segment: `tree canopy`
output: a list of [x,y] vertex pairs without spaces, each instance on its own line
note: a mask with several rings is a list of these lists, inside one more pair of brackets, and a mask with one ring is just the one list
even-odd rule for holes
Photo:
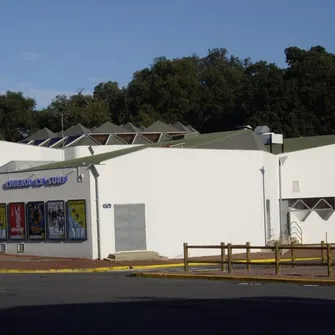
[[147,126],[158,120],[168,123],[180,122],[191,125],[201,132],[212,132],[230,130],[242,125],[268,125],[271,130],[282,134],[286,137],[291,137],[335,134],[335,55],[320,46],[314,46],[309,51],[294,47],[290,47],[285,50],[287,68],[280,68],[275,64],[264,61],[253,62],[249,59],[242,59],[231,55],[224,49],[210,49],[205,57],[194,55],[176,59],[156,58],[150,66],[134,73],[133,78],[126,87],[121,87],[113,80],[97,84],[90,96],[80,91],[71,96],[56,96],[44,110],[36,110],[36,100],[25,96],[20,92],[8,91],[0,96],[0,139],[11,141],[18,141],[26,134],[45,127],[55,132],[60,131],[60,112],[64,115],[64,128],[79,123],[89,128],[100,125],[109,120],[117,124],[133,123],[138,126]]

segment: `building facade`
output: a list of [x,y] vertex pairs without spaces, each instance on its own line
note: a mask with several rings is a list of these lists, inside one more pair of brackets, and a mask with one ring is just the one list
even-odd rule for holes
[[[181,258],[183,241],[192,244],[217,244],[221,242],[240,244],[264,245],[277,241],[287,241],[294,238],[303,243],[318,243],[322,240],[331,241],[335,239],[335,224],[333,216],[335,192],[332,188],[332,162],[330,154],[334,148],[335,143],[301,150],[291,140],[284,144],[285,152],[277,154],[271,153],[267,144],[269,134],[263,137],[251,130],[241,130],[230,132],[189,136],[166,142],[146,145],[112,145],[90,146],[84,145],[57,149],[23,144],[0,142],[5,153],[0,170],[0,245],[3,252],[14,254],[21,252],[31,255],[62,257],[104,258],[111,254],[133,251],[154,251],[167,258]],[[194,251],[191,256],[217,254],[216,250]]]

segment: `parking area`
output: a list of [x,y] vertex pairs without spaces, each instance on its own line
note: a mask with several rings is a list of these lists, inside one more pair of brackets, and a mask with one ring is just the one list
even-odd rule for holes
[[335,291],[334,287],[287,284],[254,284],[208,281],[129,278],[123,273],[94,273],[90,274],[28,274],[22,275],[12,274],[0,275],[0,316],[2,329],[10,330],[13,334],[28,330],[38,334],[48,329],[48,335],[64,332],[77,332],[83,334],[99,333],[108,329],[118,334],[128,334],[141,331],[151,334],[166,333],[178,330],[196,333],[230,329],[238,333],[257,330],[257,333],[285,334],[313,334],[334,329],[332,319],[327,317],[335,306]]

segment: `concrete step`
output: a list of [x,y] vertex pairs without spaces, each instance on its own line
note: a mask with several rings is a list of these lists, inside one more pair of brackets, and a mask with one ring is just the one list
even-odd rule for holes
[[152,251],[128,251],[126,252],[119,252],[112,254],[108,255],[108,260],[117,262],[134,261],[151,261],[168,259],[159,255],[159,253]]

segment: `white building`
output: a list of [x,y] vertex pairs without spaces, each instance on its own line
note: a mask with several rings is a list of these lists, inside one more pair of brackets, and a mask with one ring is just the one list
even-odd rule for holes
[[[330,154],[335,145],[329,145],[303,150],[292,140],[285,141],[285,153],[278,155],[268,152],[269,145],[274,149],[281,140],[282,136],[267,134],[256,135],[252,130],[240,130],[222,133],[191,136],[176,141],[144,145],[114,146],[82,146],[56,149],[35,147],[29,145],[0,142],[1,152],[5,152],[0,167],[0,233],[2,250],[13,254],[23,250],[26,254],[65,257],[105,258],[110,254],[125,251],[154,251],[165,257],[182,258],[183,241],[192,244],[217,244],[221,242],[240,244],[264,245],[274,240],[282,240],[294,237],[305,243],[317,243],[323,240],[335,240],[335,224],[333,214],[335,191],[332,191],[332,162]],[[217,254],[218,250],[194,251],[191,255]],[[335,139],[331,137],[325,144],[335,143]],[[273,144],[266,145],[268,138],[272,138]]]

